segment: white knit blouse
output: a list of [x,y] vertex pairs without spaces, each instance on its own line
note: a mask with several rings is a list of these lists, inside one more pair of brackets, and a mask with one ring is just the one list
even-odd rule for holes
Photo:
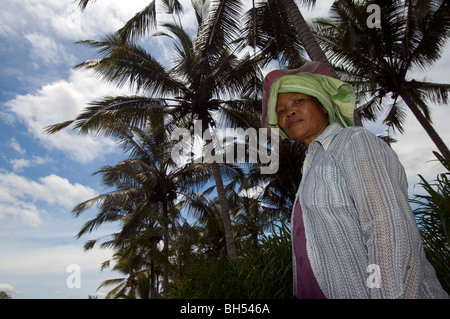
[[[434,269],[426,259],[421,238],[408,199],[406,174],[394,151],[382,140],[362,127],[352,127],[344,128],[336,123],[331,123],[319,137],[310,144],[303,168],[303,176],[297,194],[302,209],[308,257],[314,274],[321,289],[328,298],[449,298],[437,279]],[[296,275],[295,257],[293,261],[294,279],[294,292],[297,280]]]

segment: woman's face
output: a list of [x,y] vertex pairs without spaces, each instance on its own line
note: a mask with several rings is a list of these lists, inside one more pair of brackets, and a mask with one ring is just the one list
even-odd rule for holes
[[288,92],[290,93],[279,93],[277,101],[276,110],[278,118],[278,123],[290,139],[304,142],[307,146],[322,133],[329,124],[326,110],[316,98],[300,93]]

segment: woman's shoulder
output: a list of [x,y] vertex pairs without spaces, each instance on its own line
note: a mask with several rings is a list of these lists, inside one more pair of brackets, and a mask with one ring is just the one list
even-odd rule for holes
[[336,136],[334,140],[334,144],[333,151],[338,158],[342,156],[346,157],[352,154],[357,154],[360,156],[377,153],[385,153],[389,154],[394,152],[390,146],[381,138],[362,126],[352,126],[350,127],[342,128]]
[[367,129],[361,126],[348,126],[350,127],[343,128],[340,135],[349,142],[354,141],[358,141],[367,143],[369,142],[388,146],[388,145],[383,139]]

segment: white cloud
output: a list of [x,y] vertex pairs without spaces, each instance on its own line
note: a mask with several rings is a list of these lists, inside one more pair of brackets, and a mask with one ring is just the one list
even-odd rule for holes
[[18,201],[14,203],[6,202],[7,203],[0,202],[0,206],[1,210],[0,215],[0,220],[7,218],[11,218],[15,221],[27,226],[32,227],[37,227],[42,224],[41,215],[46,213],[44,209],[39,209],[35,204],[22,201]]
[[68,70],[84,59],[77,56],[86,49],[79,46],[75,49],[74,42],[89,39],[98,39],[107,34],[114,32],[138,11],[148,4],[147,0],[122,1],[118,0],[102,0],[100,6],[95,5],[89,6],[85,12],[81,12],[75,0],[23,0],[19,1],[3,1],[0,13],[0,38],[2,45],[0,49],[2,56],[7,56],[8,63],[3,65],[1,78],[18,82],[20,86],[36,88],[44,82],[49,82],[66,75]]
[[41,178],[37,182],[25,177],[12,173],[0,173],[0,219],[12,218],[27,226],[36,227],[42,224],[42,215],[46,215],[47,212],[40,203],[43,203],[47,205],[61,207],[68,210],[72,209],[75,205],[82,201],[86,200],[95,196],[96,192],[91,188],[80,184],[71,184],[67,179],[52,174]]
[[9,145],[16,151],[21,154],[25,154],[26,152],[27,151],[23,149],[15,138],[11,138],[10,141]]
[[115,150],[115,145],[112,141],[105,139],[96,139],[91,135],[81,135],[69,129],[64,130],[53,135],[48,135],[43,132],[46,126],[73,119],[77,116],[79,112],[93,100],[109,95],[131,94],[126,90],[119,90],[111,85],[106,84],[95,78],[88,72],[81,70],[71,70],[69,80],[61,80],[45,85],[35,92],[17,96],[13,99],[5,103],[7,110],[27,126],[29,131],[35,139],[39,140],[45,148],[61,150],[72,159],[82,163],[86,163]]
[[23,0],[19,1],[8,1],[2,4],[2,9],[0,12],[0,30],[3,36],[11,38],[19,36],[32,30],[44,34],[52,34],[61,39],[72,41],[95,37],[117,30],[121,26],[138,11],[139,11],[149,4],[147,0],[122,1],[112,0],[102,0],[100,5],[95,4],[89,5],[85,11],[81,12],[77,5],[78,1],[68,0]]
[[[112,250],[95,248],[85,253],[79,244],[73,244],[55,245],[43,247],[37,246],[32,243],[27,243],[26,245],[14,243],[9,247],[0,247],[3,257],[0,266],[0,273],[5,284],[0,284],[0,291],[4,290],[14,298],[43,298],[47,299],[60,298],[80,298],[87,299],[89,295],[105,295],[105,290],[97,292],[97,288],[103,280],[115,278],[121,276],[108,270],[100,272],[101,263],[112,258]],[[71,288],[67,286],[67,279],[73,273],[67,271],[70,264],[79,265],[81,288]]]
[[14,250],[8,250],[8,256],[5,258],[0,266],[0,273],[13,270],[14,273],[25,273],[39,269],[40,275],[47,275],[59,272],[64,276],[68,276],[70,274],[66,271],[67,265],[76,264],[80,266],[82,271],[100,270],[101,262],[111,258],[111,250],[95,248],[88,252],[84,252],[80,245],[72,244],[65,245],[54,245],[50,247],[35,247],[32,245],[27,249],[25,246],[20,249],[15,245]]
[[65,64],[74,65],[77,60],[75,56],[67,51],[64,45],[60,43],[57,43],[55,39],[51,36],[37,33],[29,33],[23,36],[29,43],[31,45],[30,49],[30,53],[32,60],[42,61],[47,65],[52,65]]
[[32,165],[30,160],[24,159],[13,159],[9,161],[13,167],[13,169],[15,172],[19,172],[23,171],[23,168],[28,167]]
[[[418,194],[422,189],[417,185],[420,181],[418,174],[422,174],[426,180],[434,180],[438,173],[442,173],[444,170],[443,166],[437,162],[432,152],[437,150],[437,148],[415,117],[409,112],[405,125],[405,134],[394,136],[398,141],[392,146],[398,155],[400,160],[405,168],[409,183],[409,194]],[[449,145],[450,137],[450,128],[448,125],[448,114],[450,106],[436,106],[432,108],[433,112],[434,126],[436,130],[443,140]]]
[[[96,195],[95,191],[91,188],[77,183],[71,184],[68,179],[53,174],[39,179],[40,185],[41,185],[40,190],[36,190],[36,199],[45,200],[47,203],[62,206],[67,208],[71,208],[80,202],[93,197]],[[49,199],[49,194],[51,195]]]
[[14,289],[12,285],[5,283],[0,283],[0,291],[10,292],[14,291]]
[[42,165],[47,163],[51,161],[48,157],[44,158],[39,156],[34,156],[30,159],[21,158],[19,159],[12,159],[9,161],[13,168],[14,173],[15,172],[22,172],[24,168],[34,166]]
[[[129,2],[113,0],[102,0],[101,6],[94,2],[82,13],[73,0],[25,0],[18,2],[7,2],[0,13],[1,28],[5,32],[0,37],[7,37],[11,39],[23,39],[19,41],[21,49],[25,48],[30,56],[28,67],[43,74],[22,77],[20,81],[36,84],[68,71],[65,67],[63,71],[56,70],[54,66],[71,65],[79,62],[70,51],[67,41],[73,42],[80,39],[99,38],[105,34],[118,29],[131,17],[148,4],[148,0],[140,0]],[[133,94],[128,90],[120,90],[93,77],[91,73],[77,69],[70,71],[67,79],[50,82],[27,94],[19,95],[5,103],[6,109],[0,113],[4,121],[10,123],[16,118],[26,125],[33,138],[49,149],[55,149],[63,152],[71,159],[81,163],[85,163],[95,160],[116,150],[114,143],[104,139],[100,141],[90,136],[81,136],[67,129],[51,136],[43,134],[44,128],[49,125],[72,119],[91,101],[109,95]],[[183,23],[195,24],[195,20],[191,6],[190,1],[184,0],[186,14],[182,16]],[[31,165],[30,159],[14,159],[11,163],[17,172]],[[162,37],[154,40],[162,57],[170,53],[161,42]],[[159,13],[160,21],[169,20],[169,16]],[[4,25],[8,23],[14,23],[13,31]]]
[[75,38],[76,40],[97,38],[107,33],[113,32],[123,26],[125,22],[133,16],[137,12],[141,10],[149,4],[148,0],[121,1],[113,0],[104,0],[100,3],[91,2],[83,13],[72,0],[67,0],[65,3],[59,0],[52,0],[57,8],[58,14],[54,14],[48,15],[49,22],[54,31],[61,37],[72,40]]

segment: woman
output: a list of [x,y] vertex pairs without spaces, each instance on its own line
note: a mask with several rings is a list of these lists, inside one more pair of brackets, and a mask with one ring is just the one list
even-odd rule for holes
[[312,62],[297,70],[278,70],[270,72],[265,78],[263,101],[263,126],[281,129],[279,133],[282,137],[303,142],[308,148],[302,171],[302,180],[298,189],[293,211],[291,224],[293,248],[294,294],[299,298],[449,298],[437,279],[434,269],[426,259],[415,219],[408,202],[407,182],[404,170],[393,150],[382,140],[363,128],[353,126],[353,113],[355,105],[355,93],[350,85],[333,78],[325,67],[317,62]]

